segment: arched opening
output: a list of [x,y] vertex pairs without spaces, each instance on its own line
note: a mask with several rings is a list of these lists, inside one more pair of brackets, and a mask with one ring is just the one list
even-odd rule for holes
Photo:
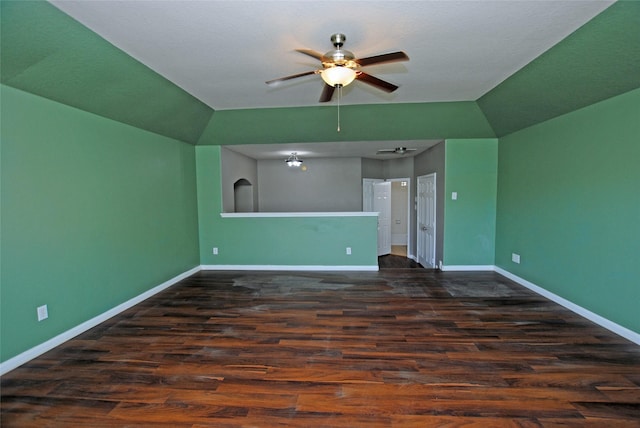
[[238,179],[234,184],[234,208],[235,212],[254,212],[253,191],[253,186],[248,180],[244,179]]

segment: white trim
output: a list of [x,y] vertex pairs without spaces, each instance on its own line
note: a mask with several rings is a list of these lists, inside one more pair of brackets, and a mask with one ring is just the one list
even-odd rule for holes
[[509,272],[496,266],[494,271],[529,289],[544,297],[545,297],[581,316],[639,345],[640,345],[640,334],[635,332],[609,320],[578,305],[551,292]]
[[249,213],[220,213],[221,218],[267,218],[300,217],[365,217],[378,216],[378,212],[253,212]]
[[379,269],[378,265],[338,265],[334,266],[316,265],[201,265],[202,270],[213,270],[228,271],[232,270],[243,271],[378,271]]
[[92,328],[162,291],[182,280],[200,271],[201,267],[198,266],[177,276],[101,314],[74,327],[4,362],[0,363],[0,376],[20,366],[82,333]]
[[496,266],[491,265],[443,265],[440,270],[445,271],[494,271]]

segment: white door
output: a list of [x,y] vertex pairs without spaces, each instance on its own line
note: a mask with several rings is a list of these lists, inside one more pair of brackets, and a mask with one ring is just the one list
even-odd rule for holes
[[417,258],[419,263],[426,268],[436,268],[435,255],[436,212],[436,173],[418,177],[417,182],[418,205],[417,206]]
[[389,254],[391,253],[391,182],[374,183],[373,211],[378,212],[378,256]]
[[375,183],[385,182],[381,179],[363,178],[363,205],[362,212],[374,212],[373,205],[373,197],[374,199],[373,191],[373,187]]

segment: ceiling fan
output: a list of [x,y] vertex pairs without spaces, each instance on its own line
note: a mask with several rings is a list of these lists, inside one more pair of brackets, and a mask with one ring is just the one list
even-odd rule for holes
[[331,35],[331,40],[335,49],[329,51],[324,54],[308,49],[296,49],[296,51],[312,57],[321,61],[322,68],[267,81],[267,85],[273,85],[289,80],[313,74],[320,74],[325,83],[319,102],[328,102],[332,98],[335,88],[346,86],[355,79],[387,92],[393,92],[399,87],[359,70],[362,67],[386,63],[410,60],[405,53],[400,51],[357,59],[353,53],[342,48],[347,38],[344,34],[338,33]]
[[399,147],[395,147],[397,148],[389,149],[382,149],[378,150],[376,154],[396,154],[403,155],[409,152],[415,151],[418,149],[413,148]]

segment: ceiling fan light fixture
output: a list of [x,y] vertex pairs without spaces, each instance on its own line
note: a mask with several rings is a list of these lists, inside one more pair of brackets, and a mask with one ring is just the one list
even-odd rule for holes
[[342,86],[342,87],[346,86],[352,82],[356,77],[356,71],[351,68],[343,66],[334,66],[326,68],[321,71],[321,76],[325,83],[333,87]]
[[[410,60],[404,52],[400,51],[361,58],[356,58],[353,53],[342,48],[347,37],[341,33],[336,33],[330,37],[335,49],[323,53],[308,49],[296,49],[296,51],[320,61],[322,68],[266,81],[266,84],[271,85],[297,78],[314,74],[319,74],[325,83],[319,101],[323,103],[331,101],[335,88],[339,89],[350,84],[354,79],[389,93],[393,92],[399,87],[362,71],[359,68],[373,65]],[[341,91],[337,91],[339,97]]]
[[290,156],[285,160],[286,164],[290,167],[299,167],[301,166],[303,162],[302,160],[298,158],[297,153],[298,152],[292,152]]

